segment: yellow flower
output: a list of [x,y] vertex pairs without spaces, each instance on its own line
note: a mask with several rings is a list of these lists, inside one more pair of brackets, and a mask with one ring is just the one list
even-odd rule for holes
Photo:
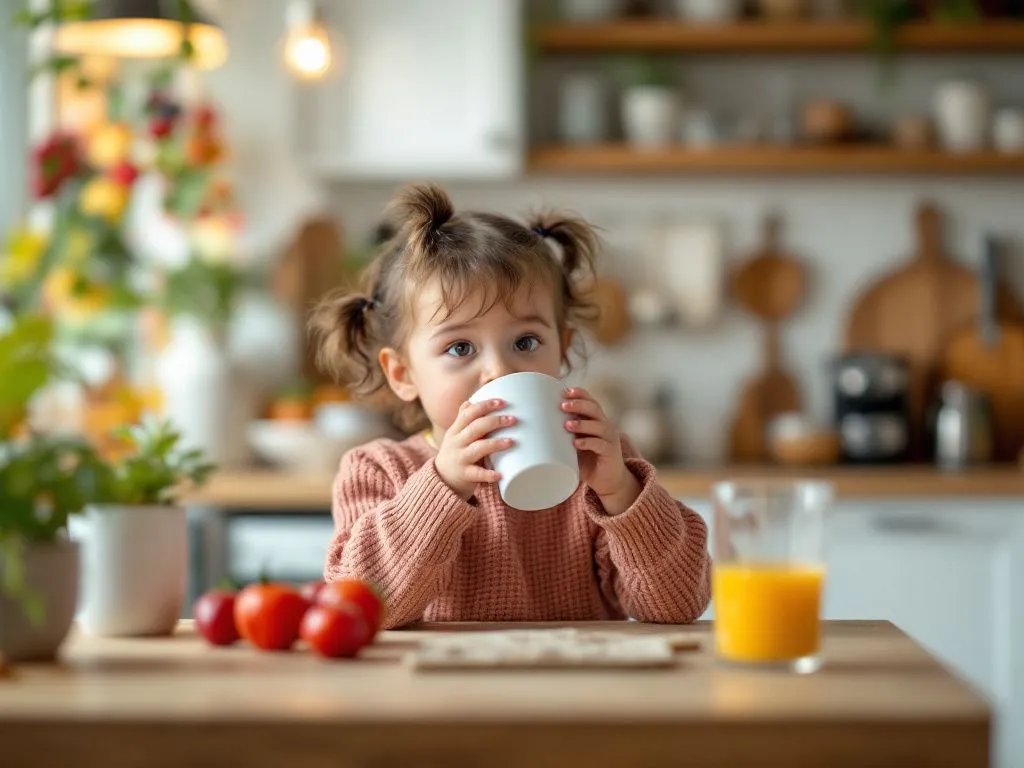
[[63,260],[72,266],[83,264],[94,253],[96,237],[87,230],[75,227],[67,232],[64,244],[63,255]]
[[88,142],[87,153],[89,162],[94,166],[103,169],[109,168],[129,158],[133,138],[131,129],[128,125],[121,123],[108,123],[101,126],[93,133]]
[[84,214],[104,218],[113,223],[117,222],[126,208],[129,198],[129,190],[112,179],[105,177],[96,177],[88,182],[81,192],[80,205]]
[[46,245],[47,239],[44,235],[24,227],[18,227],[11,232],[0,255],[0,285],[9,288],[19,284],[29,279],[38,265]]
[[104,287],[94,284],[83,283],[78,274],[67,268],[58,268],[49,274],[44,284],[44,297],[47,307],[63,318],[73,321],[84,321],[108,308],[110,304],[110,291]]

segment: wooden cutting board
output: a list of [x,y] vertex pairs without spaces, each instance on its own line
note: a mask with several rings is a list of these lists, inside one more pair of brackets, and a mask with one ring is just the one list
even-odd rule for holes
[[345,282],[345,247],[341,228],[330,218],[312,218],[302,223],[294,239],[275,266],[273,277],[273,289],[276,296],[287,304],[300,318],[298,330],[302,353],[300,374],[310,383],[329,383],[315,365],[316,351],[311,343],[306,327],[309,314],[318,300]]
[[802,410],[802,399],[798,383],[784,370],[780,345],[780,322],[795,311],[804,295],[806,287],[806,271],[802,262],[781,249],[779,235],[781,224],[776,216],[767,216],[764,222],[761,247],[732,275],[731,290],[733,298],[750,313],[761,319],[764,331],[763,338],[763,369],[742,388],[730,429],[730,459],[737,462],[755,462],[768,460],[766,430],[772,419],[783,413]]
[[[974,272],[949,258],[942,245],[942,216],[934,204],[923,202],[916,211],[916,250],[913,257],[866,288],[855,300],[848,315],[845,334],[846,352],[880,352],[905,356],[908,361],[908,407],[911,430],[910,453],[912,460],[922,460],[925,455],[925,417],[929,400],[933,397],[940,378],[939,365],[950,333],[977,318],[979,310],[979,286]],[[1011,291],[1001,284],[997,290],[997,316],[1009,318],[1020,318],[1020,307]]]
[[942,368],[944,378],[958,380],[986,394],[989,399],[993,420],[994,457],[995,461],[1014,461],[1024,446],[1024,323],[997,320],[995,309],[995,296],[999,272],[998,244],[991,238],[987,238],[985,255],[981,272],[981,283],[979,321],[953,333],[945,350]]

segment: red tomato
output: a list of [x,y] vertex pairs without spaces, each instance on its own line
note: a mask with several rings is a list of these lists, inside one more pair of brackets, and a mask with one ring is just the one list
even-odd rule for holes
[[234,616],[236,625],[241,636],[258,648],[264,650],[288,650],[298,638],[300,625],[308,604],[299,592],[290,586],[270,583],[254,583],[243,588],[236,598]]
[[221,646],[233,644],[240,638],[235,622],[234,613],[237,593],[229,590],[214,590],[201,595],[193,604],[193,616],[196,628],[203,637],[211,644]]
[[310,581],[303,583],[300,589],[300,592],[310,605],[315,604],[318,596],[325,583],[321,580],[319,581]]
[[376,634],[380,627],[383,619],[385,607],[382,600],[376,591],[363,581],[356,579],[344,579],[336,581],[328,582],[320,591],[317,598],[317,605],[336,606],[348,603],[353,604],[359,609],[371,630],[371,634]]
[[316,605],[307,610],[301,624],[301,637],[316,653],[327,658],[350,657],[356,656],[360,649],[371,642],[372,635],[358,608],[352,605],[334,606]]

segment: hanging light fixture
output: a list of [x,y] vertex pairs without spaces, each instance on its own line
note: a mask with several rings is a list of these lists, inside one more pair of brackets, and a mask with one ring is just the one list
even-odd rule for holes
[[[55,48],[67,54],[107,56],[121,58],[163,58],[176,55],[180,50],[185,26],[181,11],[182,7],[191,9],[193,5],[182,0],[96,0],[88,19],[62,23],[55,31]],[[221,28],[199,13],[191,10],[187,32],[193,49],[193,63],[203,69],[216,69],[227,59],[227,45]]]
[[286,11],[286,34],[283,47],[283,54],[286,67],[296,77],[307,80],[321,79],[330,70],[332,63],[332,50],[326,27],[318,8],[312,0],[291,0]]

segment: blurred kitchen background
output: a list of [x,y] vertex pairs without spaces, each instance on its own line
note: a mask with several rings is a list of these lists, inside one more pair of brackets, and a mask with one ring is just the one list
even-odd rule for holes
[[[36,233],[53,225],[55,205],[40,168],[63,169],[61,130],[77,138],[108,181],[82,192],[81,205],[115,226],[132,261],[150,266],[132,279],[166,284],[165,301],[121,323],[110,316],[111,288],[70,261],[46,294],[87,380],[52,388],[36,407],[39,422],[103,439],[112,426],[161,410],[221,468],[192,500],[192,594],[225,577],[317,578],[332,531],[329,510],[333,469],[350,446],[393,431],[380,404],[354,404],[345,386],[318,378],[305,345],[303,315],[318,295],[353,278],[389,230],[383,207],[403,182],[428,179],[444,184],[458,205],[515,214],[550,206],[571,209],[598,224],[606,247],[595,292],[603,311],[573,378],[590,386],[659,470],[665,486],[708,518],[708,485],[727,475],[811,474],[832,479],[837,490],[826,614],[834,618],[891,618],[999,701],[1008,722],[1024,713],[1024,599],[1024,470],[1024,0],[215,0],[181,3],[97,2],[122,14],[195,10],[188,64],[164,70],[156,55],[167,29],[127,52],[119,28],[47,24],[53,4],[34,1],[19,25],[0,24],[0,230],[5,234],[2,277],[8,289],[39,252]],[[1024,761],[1024,742],[1006,730],[999,749]],[[24,3],[0,0],[6,20]],[[180,26],[171,25],[171,55],[180,47]],[[79,260],[103,254],[81,245]],[[67,51],[92,53],[68,64]]]

